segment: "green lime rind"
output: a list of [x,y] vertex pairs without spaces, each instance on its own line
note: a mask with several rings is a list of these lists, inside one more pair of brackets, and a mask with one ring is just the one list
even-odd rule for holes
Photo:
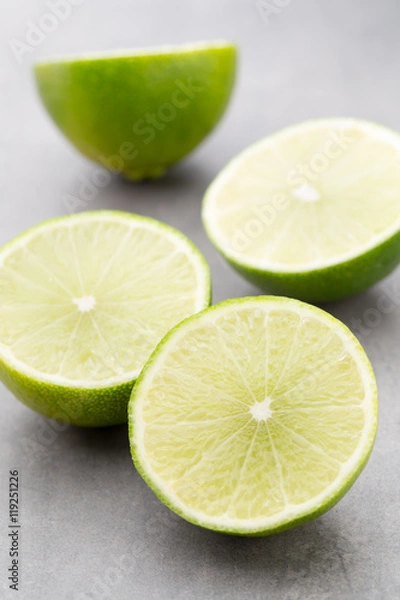
[[125,177],[135,180],[160,177],[167,169],[188,154],[213,130],[225,111],[233,89],[235,79],[237,50],[233,44],[226,42],[213,42],[173,48],[105,56],[91,56],[42,62],[35,66],[35,76],[40,96],[51,118],[68,139],[86,156],[111,170],[122,172]]
[[347,261],[327,267],[308,271],[290,272],[281,273],[257,269],[229,257],[207,227],[207,223],[203,222],[209,237],[215,247],[233,269],[247,280],[265,292],[279,295],[292,297],[302,301],[314,303],[325,303],[341,300],[355,295],[364,291],[384,278],[394,271],[400,265],[400,231],[374,248]]
[[[25,369],[23,363],[10,362],[2,353],[0,344],[0,380],[21,402],[39,414],[54,420],[84,427],[103,427],[127,423],[127,407],[131,392],[137,378],[130,375],[126,379],[116,383],[85,386],[81,384],[77,385],[72,381],[67,384],[55,382],[51,376],[40,374],[36,377],[31,376],[29,369]],[[182,240],[196,257],[202,269],[205,282],[203,304],[204,308],[211,304],[211,276],[207,262],[196,246],[181,232],[170,226],[151,218],[120,211],[100,210],[102,211],[90,211],[69,216],[59,217],[42,222],[14,238],[0,249],[0,261],[3,252],[8,250],[35,231],[39,231],[59,222],[73,221],[89,215],[119,216],[139,222],[155,223],[159,230],[171,233],[176,237]]]
[[222,311],[225,307],[243,304],[250,301],[261,303],[275,301],[303,305],[302,301],[290,298],[271,296],[259,296],[227,300],[204,310],[184,320],[169,331],[153,352],[140,374],[135,386],[132,391],[128,409],[128,425],[132,459],[137,470],[143,479],[161,501],[172,511],[187,521],[197,526],[214,531],[230,535],[252,537],[262,537],[287,530],[311,521],[324,514],[339,502],[355,482],[367,463],[373,448],[377,433],[378,419],[378,394],[375,376],[372,366],[361,345],[357,339],[343,323],[328,313],[314,306],[308,306],[314,311],[341,328],[352,343],[362,359],[367,371],[372,392],[371,396],[372,412],[368,434],[356,466],[345,478],[340,481],[340,486],[305,513],[300,507],[298,513],[287,518],[278,518],[272,523],[267,526],[253,527],[240,526],[228,527],[216,524],[204,519],[195,518],[176,504],[173,497],[166,495],[147,468],[141,449],[137,442],[139,426],[135,417],[135,411],[140,400],[140,394],[148,376],[156,366],[158,357],[182,330],[195,321],[201,319],[203,315],[212,311]]
[[18,370],[0,358],[0,378],[3,384],[27,407],[47,418],[64,423],[88,428],[112,426],[127,423],[126,411],[129,399],[135,380],[109,387],[84,388],[60,385],[49,382],[36,380]]

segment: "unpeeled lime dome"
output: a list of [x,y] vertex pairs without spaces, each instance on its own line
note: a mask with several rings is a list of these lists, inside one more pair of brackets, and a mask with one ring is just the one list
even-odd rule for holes
[[234,84],[236,67],[236,47],[229,42],[205,42],[180,46],[128,51],[49,60],[36,65],[35,72],[39,93],[49,114],[66,137],[87,157],[109,168],[123,173],[129,179],[157,178],[195,148],[215,127],[227,107]]

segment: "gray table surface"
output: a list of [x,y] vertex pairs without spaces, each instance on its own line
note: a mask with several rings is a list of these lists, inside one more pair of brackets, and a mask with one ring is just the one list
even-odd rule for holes
[[[356,318],[372,324],[358,333],[375,368],[380,392],[380,426],[376,446],[368,466],[347,496],[325,516],[305,526],[267,538],[254,540],[228,537],[196,528],[170,513],[144,484],[131,463],[125,426],[103,430],[83,430],[71,427],[59,431],[16,401],[8,391],[1,386],[0,447],[0,598],[18,597],[24,600],[239,599],[243,600],[400,599],[400,499],[399,495],[400,415],[399,389],[400,337],[400,270],[384,282],[355,298],[327,307],[333,314],[354,327]],[[55,30],[17,62],[9,42],[24,39],[28,20],[36,23],[47,10],[45,0],[2,1],[0,82],[0,244],[41,220],[66,213],[62,195],[76,192],[81,176],[91,176],[94,166],[74,150],[51,124],[38,100],[30,73],[30,62],[52,54],[223,38],[236,40],[242,52],[236,93],[223,123],[203,145],[161,181],[132,186],[116,177],[93,198],[90,208],[115,208],[150,215],[180,228],[202,249],[211,266],[215,300],[260,293],[228,269],[208,242],[199,219],[201,199],[209,182],[234,154],[253,141],[285,125],[318,116],[348,115],[371,119],[400,130],[400,35],[400,6],[397,0],[270,0],[269,5],[281,6],[267,24],[258,13],[255,0],[112,0],[83,0]],[[8,470],[20,469],[22,519],[20,592],[7,590],[7,514]],[[396,309],[373,320],[378,305],[390,293],[395,299]]]

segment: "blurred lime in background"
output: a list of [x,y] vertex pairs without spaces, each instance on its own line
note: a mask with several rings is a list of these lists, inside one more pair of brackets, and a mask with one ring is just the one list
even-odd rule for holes
[[236,68],[236,47],[229,42],[205,42],[180,46],[118,52],[48,60],[35,65],[35,75],[40,95],[49,114],[66,137],[86,156],[112,170],[120,172],[129,179],[159,178],[171,166],[191,152],[214,128],[222,116],[228,104],[234,84]]

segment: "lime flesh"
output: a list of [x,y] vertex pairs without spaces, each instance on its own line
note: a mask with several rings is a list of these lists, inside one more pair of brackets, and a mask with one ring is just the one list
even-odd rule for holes
[[400,136],[378,125],[352,119],[326,119],[293,126],[263,140],[244,151],[225,168],[210,187],[204,199],[203,220],[210,238],[221,253],[238,272],[264,290],[314,302],[324,302],[339,299],[362,291],[391,272],[400,263]]
[[139,472],[163,502],[187,520],[201,526],[227,533],[246,535],[266,535],[307,521],[323,513],[339,500],[355,480],[365,464],[373,446],[377,423],[377,390],[372,368],[361,346],[344,325],[323,311],[295,300],[273,297],[257,297],[223,302],[186,320],[171,331],[156,349],[143,371],[133,391],[129,409],[132,456]]
[[98,211],[45,222],[7,244],[0,252],[0,375],[3,381],[24,403],[46,416],[86,426],[110,425],[127,421],[126,408],[132,386],[149,355],[166,332],[184,318],[208,306],[210,298],[210,282],[208,268],[202,256],[183,234],[155,220],[120,212]]

